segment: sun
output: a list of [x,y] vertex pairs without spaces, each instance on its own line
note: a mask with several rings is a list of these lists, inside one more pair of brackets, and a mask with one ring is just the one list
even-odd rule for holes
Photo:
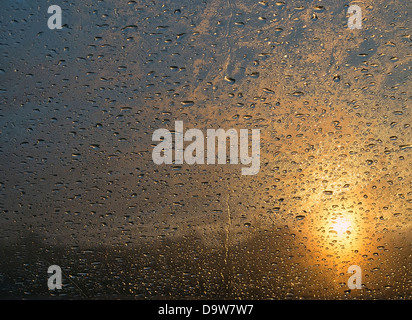
[[347,217],[341,216],[339,216],[332,220],[331,227],[331,231],[339,236],[341,236],[345,234],[350,234],[351,222]]

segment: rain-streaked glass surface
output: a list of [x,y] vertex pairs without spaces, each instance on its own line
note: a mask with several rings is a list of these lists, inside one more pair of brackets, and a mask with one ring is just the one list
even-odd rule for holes
[[[411,1],[366,0],[362,1],[325,0],[269,1],[246,0],[164,1],[55,1],[3,0],[0,15],[0,298],[127,299],[412,299],[412,229],[411,30]],[[260,130],[260,171],[248,176],[241,173],[246,165],[229,163],[229,148],[225,164],[154,163],[153,152],[160,141],[153,141],[154,131],[167,128],[176,139],[176,121],[182,121],[184,130],[197,129],[205,134],[211,129]],[[52,265],[61,266],[62,289],[49,290],[47,269]],[[348,8],[353,3],[362,9],[362,29],[348,28]],[[62,29],[49,29],[49,6],[61,6]],[[362,287],[349,289],[349,266],[361,267]]]

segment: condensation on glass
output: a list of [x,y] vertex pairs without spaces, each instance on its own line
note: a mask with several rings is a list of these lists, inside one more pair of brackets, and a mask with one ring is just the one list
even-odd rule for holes
[[[48,29],[48,8],[52,3],[44,1],[2,1],[0,40],[1,65],[0,70],[1,109],[0,114],[0,253],[0,298],[37,297],[167,299],[195,298],[294,299],[411,299],[411,131],[410,88],[411,54],[410,5],[406,0],[356,2],[362,9],[362,29],[348,29],[348,1],[253,1],[249,0],[171,1],[62,1],[62,29]],[[260,171],[254,175],[241,175],[242,164],[154,164],[152,133],[163,127],[173,133],[176,120],[184,122],[184,130],[233,129],[260,129]],[[53,265],[61,267],[62,290],[48,290],[48,267]],[[362,269],[362,288],[348,289],[349,267],[353,265]]]

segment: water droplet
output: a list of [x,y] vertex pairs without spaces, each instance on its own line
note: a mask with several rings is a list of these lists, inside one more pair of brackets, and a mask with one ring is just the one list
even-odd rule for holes
[[184,100],[186,101],[181,101],[181,104],[186,107],[188,107],[194,105],[194,101],[188,100]]
[[230,84],[234,84],[236,80],[233,78],[226,76],[224,78],[225,82],[226,81],[230,83]]

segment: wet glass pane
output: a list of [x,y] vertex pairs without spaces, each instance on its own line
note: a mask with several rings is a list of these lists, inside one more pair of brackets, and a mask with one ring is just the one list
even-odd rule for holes
[[356,1],[356,11],[344,0],[304,1],[211,0],[199,1],[54,1],[2,0],[0,14],[0,164],[0,298],[147,299],[411,299],[411,207],[412,198],[411,179],[411,3],[407,1]]

